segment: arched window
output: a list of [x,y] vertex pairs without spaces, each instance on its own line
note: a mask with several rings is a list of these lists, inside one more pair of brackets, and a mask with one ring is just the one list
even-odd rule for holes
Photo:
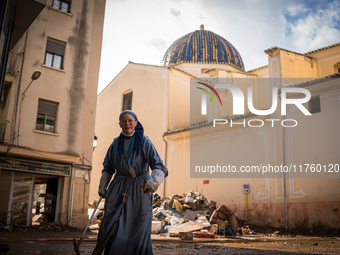
[[132,99],[133,93],[131,90],[130,92],[123,94],[123,99],[122,108],[123,112],[125,110],[132,110]]

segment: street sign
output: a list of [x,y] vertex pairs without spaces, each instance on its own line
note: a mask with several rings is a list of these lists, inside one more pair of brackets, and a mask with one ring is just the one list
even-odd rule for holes
[[243,193],[245,194],[249,194],[250,193],[250,189],[249,184],[243,184]]

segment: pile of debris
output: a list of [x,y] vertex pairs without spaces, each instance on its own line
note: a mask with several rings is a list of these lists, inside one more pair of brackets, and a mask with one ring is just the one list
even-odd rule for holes
[[[238,219],[236,214],[229,208],[226,205],[222,204],[217,207],[217,203],[214,201],[210,201],[199,192],[191,191],[181,195],[176,194],[162,199],[158,194],[154,194],[153,207],[152,234],[161,234],[165,233],[171,236],[177,236],[182,239],[190,240],[196,237],[212,238],[216,235],[237,235],[255,233],[249,229],[249,226],[241,227],[238,226],[243,226],[244,221]],[[96,212],[89,228],[93,230],[99,229],[100,223],[103,215],[104,207],[104,202],[101,202]],[[98,201],[94,200],[90,205],[94,208]],[[90,209],[89,214],[92,214],[93,209]]]
[[162,199],[156,194],[154,195],[153,206],[153,212],[152,233],[168,233],[172,236],[178,236],[182,239],[191,239],[194,237],[213,237],[216,235],[234,235],[242,233],[242,229],[238,227],[239,221],[236,214],[224,204],[216,207],[216,201],[210,201],[198,192],[192,191],[182,195],[175,195]]

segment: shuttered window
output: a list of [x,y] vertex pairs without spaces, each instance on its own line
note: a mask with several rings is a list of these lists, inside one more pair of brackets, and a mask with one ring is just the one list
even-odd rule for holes
[[47,40],[46,48],[45,63],[43,63],[47,66],[48,66],[59,69],[63,69],[63,61],[65,50],[65,43],[49,38]]
[[55,131],[56,117],[57,113],[58,103],[39,99],[38,106],[38,111],[37,116],[36,127],[35,129],[37,130],[54,133]]

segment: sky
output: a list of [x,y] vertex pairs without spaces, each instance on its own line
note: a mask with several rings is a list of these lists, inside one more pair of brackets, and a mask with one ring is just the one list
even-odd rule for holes
[[199,26],[203,23],[205,29],[213,32],[223,37],[231,43],[240,53],[247,71],[263,66],[268,65],[268,57],[264,50],[275,46],[300,53],[304,53],[340,42],[340,0],[335,0],[106,0],[103,39],[98,90],[98,94],[110,83],[129,62],[141,63],[155,65],[161,65],[165,52],[174,41],[187,34],[199,29]]

